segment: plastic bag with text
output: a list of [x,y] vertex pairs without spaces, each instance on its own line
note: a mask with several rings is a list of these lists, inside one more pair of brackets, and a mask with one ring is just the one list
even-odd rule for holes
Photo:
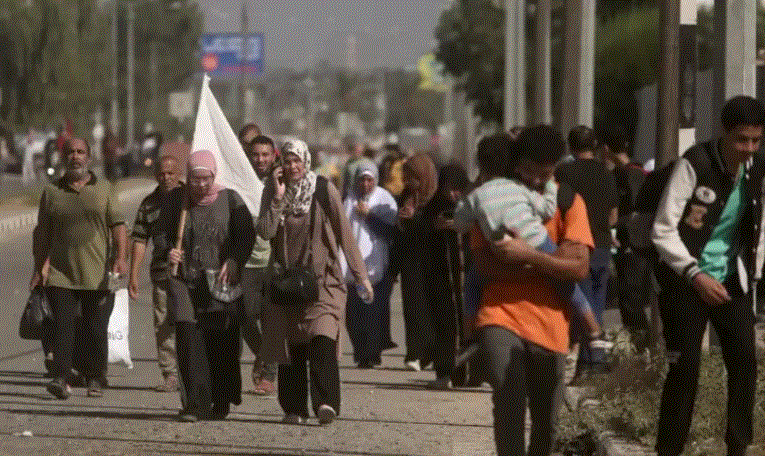
[[114,292],[114,307],[110,317],[107,331],[108,341],[108,362],[114,364],[121,364],[132,370],[133,366],[131,358],[129,346],[129,300],[127,288],[121,288]]

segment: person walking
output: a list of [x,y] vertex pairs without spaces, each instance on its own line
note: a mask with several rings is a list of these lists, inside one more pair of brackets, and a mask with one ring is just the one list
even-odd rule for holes
[[407,368],[418,371],[429,365],[433,360],[433,331],[430,320],[427,299],[425,265],[428,260],[426,247],[423,241],[429,233],[429,225],[423,209],[433,198],[437,189],[437,177],[435,165],[427,153],[419,152],[411,156],[403,165],[403,171],[405,186],[401,196],[397,224],[401,232],[400,241],[400,252],[407,255],[400,262],[402,303],[405,329],[406,353],[404,361]]
[[[387,315],[385,309],[389,308],[392,281],[387,280],[387,270],[389,263],[389,248],[397,214],[397,205],[391,194],[386,190],[378,186],[378,171],[376,165],[370,159],[363,158],[358,163],[353,186],[344,202],[345,213],[351,223],[351,230],[356,240],[367,269],[369,278],[374,290],[374,296],[372,300],[362,298],[355,286],[348,286],[348,299],[346,307],[346,326],[353,346],[354,360],[360,369],[368,369],[381,363],[380,355],[383,348],[386,327],[381,319]],[[347,263],[343,262],[346,279],[351,284],[353,277],[347,271]]]
[[238,318],[238,300],[242,294],[239,279],[241,269],[250,254],[255,238],[255,231],[251,215],[240,195],[234,191],[215,184],[217,169],[215,158],[209,150],[199,150],[192,153],[188,160],[186,189],[174,188],[167,197],[174,205],[161,212],[161,229],[169,235],[167,258],[172,270],[169,281],[170,300],[174,308],[178,365],[181,378],[182,408],[179,415],[179,421],[193,422],[199,419],[223,419],[228,415],[231,404],[241,404],[240,341]]
[[33,237],[35,268],[30,284],[30,289],[43,284],[55,317],[54,330],[52,380],[47,385],[48,392],[60,399],[67,399],[71,393],[71,386],[66,382],[72,367],[73,348],[75,343],[75,318],[77,311],[81,310],[84,326],[83,363],[88,397],[102,397],[107,365],[107,325],[115,301],[109,298],[109,272],[119,276],[127,272],[126,257],[127,244],[126,225],[111,184],[107,180],[97,178],[90,168],[92,159],[88,143],[80,138],[69,138],[62,144],[67,172],[55,182],[46,186],[41,196],[37,223]]
[[683,453],[692,417],[697,389],[702,338],[710,320],[718,335],[727,374],[727,426],[725,437],[728,455],[744,456],[752,438],[752,418],[757,372],[754,336],[754,312],[747,291],[761,276],[765,246],[761,240],[762,189],[765,161],[759,152],[765,121],[765,110],[759,100],[746,96],[737,96],[726,102],[721,112],[722,136],[696,145],[677,159],[657,207],[651,237],[660,259],[655,271],[660,284],[659,303],[669,366],[660,404],[656,449],[659,456],[675,456]]
[[160,158],[155,165],[155,175],[158,185],[155,190],[144,198],[139,206],[131,236],[132,242],[128,291],[131,299],[138,299],[140,292],[138,276],[148,242],[152,240],[154,244],[150,268],[150,275],[152,286],[153,317],[158,363],[164,380],[155,389],[160,392],[170,392],[177,391],[179,386],[175,343],[175,325],[168,307],[167,245],[168,239],[167,233],[155,229],[162,209],[168,204],[167,197],[171,191],[184,185],[179,179],[180,175],[178,160],[173,156],[167,155]]
[[[520,237],[506,237],[494,246],[477,226],[471,230],[471,247],[475,264],[485,278],[480,307],[476,316],[480,348],[486,359],[488,377],[493,389],[492,393],[495,444],[499,455],[548,455],[552,450],[557,415],[563,390],[562,378],[564,358],[569,348],[569,318],[568,305],[548,278],[574,281],[584,279],[589,271],[589,253],[593,243],[584,203],[581,196],[575,194],[571,205],[563,215],[558,206],[553,217],[544,222],[550,239],[559,245],[556,254],[550,254],[533,247]],[[522,130],[516,142],[517,162],[509,169],[529,187],[542,194],[565,148],[562,138],[552,127],[541,125]],[[527,405],[531,415],[531,432],[527,452],[525,440],[525,421]]]
[[[276,393],[275,386],[278,366],[276,362],[264,363],[260,351],[262,343],[264,322],[267,317],[264,300],[269,298],[265,289],[267,282],[267,268],[271,254],[270,242],[257,235],[251,254],[242,271],[242,286],[243,290],[241,316],[241,329],[243,338],[255,357],[252,371],[253,391],[255,395],[270,396]],[[258,178],[264,183],[272,172],[276,156],[276,150],[273,142],[268,136],[260,135],[250,140],[245,146],[248,157]]]
[[[281,165],[274,169],[264,188],[258,225],[258,235],[271,241],[272,255],[272,273],[305,268],[315,276],[318,287],[318,299],[313,302],[302,303],[274,302],[269,307],[263,349],[265,363],[274,360],[280,362],[278,373],[278,400],[285,414],[284,423],[297,424],[305,422],[309,415],[308,402],[308,376],[310,371],[310,394],[313,411],[320,424],[330,424],[340,412],[339,342],[345,309],[347,291],[341,269],[339,247],[344,252],[350,270],[359,285],[363,286],[370,299],[374,299],[374,292],[337,190],[330,182],[311,171],[311,158],[306,144],[300,140],[289,140],[280,148]],[[307,372],[306,361],[310,367]]]
[[[555,174],[557,182],[565,182],[584,199],[591,231],[596,248],[590,253],[590,273],[579,285],[590,304],[597,323],[602,326],[602,314],[605,309],[610,271],[612,237],[610,229],[616,225],[618,214],[618,195],[613,175],[607,168],[604,162],[595,158],[596,140],[594,130],[585,126],[577,126],[570,131],[568,138],[569,149],[575,158],[573,161],[559,165]],[[608,345],[605,341],[593,336],[589,328],[585,333],[585,326],[580,318],[574,318],[572,324],[574,340],[586,342],[578,345],[577,372],[582,375],[586,370],[603,371],[607,370],[604,349]]]

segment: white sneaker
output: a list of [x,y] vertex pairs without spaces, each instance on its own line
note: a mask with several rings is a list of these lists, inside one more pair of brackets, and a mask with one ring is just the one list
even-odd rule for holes
[[330,406],[326,404],[322,404],[317,411],[317,417],[320,425],[329,424],[333,422],[337,415],[336,411]]
[[287,424],[295,425],[304,424],[306,420],[305,419],[305,418],[297,414],[288,414],[283,417],[282,423]]
[[589,347],[592,349],[601,349],[605,351],[610,351],[613,347],[613,342],[606,340],[602,338],[597,338],[589,340]]
[[405,364],[408,369],[414,371],[422,371],[419,359],[413,359],[415,360],[406,361]]

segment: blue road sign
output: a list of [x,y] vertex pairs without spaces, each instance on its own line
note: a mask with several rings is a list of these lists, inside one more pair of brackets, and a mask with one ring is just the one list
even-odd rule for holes
[[263,65],[263,39],[262,34],[247,34],[223,33],[221,34],[205,34],[200,37],[201,64],[203,71],[215,75],[221,75],[235,73],[261,74]]

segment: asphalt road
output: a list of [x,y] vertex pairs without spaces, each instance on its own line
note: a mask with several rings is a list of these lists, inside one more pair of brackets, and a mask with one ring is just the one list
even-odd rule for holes
[[[161,454],[387,455],[494,455],[490,397],[489,388],[433,391],[424,388],[425,382],[434,378],[433,371],[414,372],[403,369],[404,335],[399,290],[395,290],[392,302],[392,335],[401,347],[384,353],[382,368],[361,371],[354,367],[347,335],[342,346],[341,374],[343,403],[340,418],[329,427],[318,426],[314,420],[303,426],[281,425],[282,413],[276,399],[244,394],[243,403],[234,409],[226,421],[212,421],[189,424],[175,421],[180,402],[178,393],[157,393],[152,389],[160,380],[153,334],[149,282],[147,275],[141,279],[141,298],[131,303],[130,348],[135,367],[109,366],[109,387],[101,399],[87,398],[83,388],[76,388],[68,401],[56,401],[45,390],[40,342],[18,339],[18,322],[28,293],[27,286],[32,270],[31,234],[27,231],[5,238],[0,244],[0,334],[4,340],[0,347],[0,455],[31,454],[49,455],[54,454],[120,455]],[[252,356],[246,346],[243,351],[242,374],[244,392],[253,389],[250,376]],[[140,198],[135,198],[127,215],[131,221]]]

